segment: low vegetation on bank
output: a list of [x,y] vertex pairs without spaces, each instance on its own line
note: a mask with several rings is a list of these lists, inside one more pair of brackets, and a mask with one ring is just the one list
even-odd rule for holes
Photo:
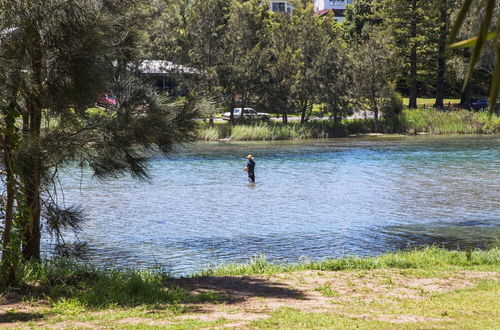
[[379,328],[494,328],[500,316],[495,307],[500,297],[500,249],[452,251],[431,247],[364,258],[352,257],[286,264],[271,262],[262,257],[254,259],[246,264],[225,265],[208,270],[189,278],[173,278],[161,270],[105,269],[62,260],[52,260],[39,264],[28,264],[19,269],[21,282],[0,294],[0,327],[125,328],[167,327],[177,329],[227,327],[240,328]]
[[[340,123],[334,123],[330,120],[315,120],[304,123],[292,122],[285,124],[278,122],[262,122],[246,125],[237,125],[233,126],[228,123],[217,123],[211,127],[203,124],[198,133],[198,139],[205,141],[215,141],[223,139],[235,141],[260,140],[286,140],[315,139],[339,137],[345,137],[350,135],[376,133],[375,127],[372,119],[353,119],[351,120],[344,120]],[[403,113],[393,118],[380,120],[380,133],[415,134],[421,133],[438,134],[494,134],[500,132],[500,117],[493,115],[490,119],[487,113],[462,110],[444,112],[433,109],[405,109]]]
[[331,271],[349,271],[392,268],[403,269],[440,270],[474,269],[491,270],[499,270],[500,262],[500,248],[493,248],[488,250],[462,251],[451,251],[433,247],[395,252],[373,257],[350,257],[335,259],[327,259],[320,261],[305,261],[298,263],[287,264],[270,262],[264,257],[258,257],[253,259],[248,263],[223,265],[201,272],[201,276],[229,276],[252,275],[270,275],[280,273],[308,270]]

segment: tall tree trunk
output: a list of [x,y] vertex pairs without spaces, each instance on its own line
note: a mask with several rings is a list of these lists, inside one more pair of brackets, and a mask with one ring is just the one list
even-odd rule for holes
[[10,247],[11,239],[11,234],[14,216],[15,182],[15,178],[13,164],[14,137],[16,130],[15,126],[17,115],[15,98],[17,93],[15,88],[12,93],[12,97],[9,106],[6,110],[2,111],[5,119],[5,126],[3,141],[3,154],[6,179],[6,196],[5,213],[2,237],[2,253],[0,281],[0,286],[8,286],[15,283],[15,263],[17,256],[13,255]]
[[8,247],[10,243],[10,237],[13,221],[13,214],[15,187],[15,182],[13,170],[12,165],[12,147],[13,142],[12,135],[9,131],[9,128],[7,128],[4,136],[3,143],[3,154],[6,177],[6,192],[5,215],[2,236],[2,246],[3,250],[2,255],[2,261],[6,261],[5,260],[7,256],[6,252]]
[[234,114],[235,98],[233,97],[231,97],[230,114],[230,120],[229,120],[231,125],[234,125]]
[[332,104],[329,105],[330,110],[330,114],[331,112],[333,116],[333,122],[337,124],[341,122],[341,116],[340,116],[338,108],[337,108]]
[[302,100],[301,103],[301,118],[300,122],[305,124],[307,111],[308,103],[306,99],[306,101]]
[[469,88],[470,87],[466,86],[465,90],[462,91],[460,95],[460,105],[462,108],[466,108],[468,104],[469,98]]
[[416,41],[417,33],[417,21],[418,17],[417,8],[417,0],[413,0],[412,5],[411,12],[412,10],[411,27],[410,38],[412,43],[410,57],[410,66],[409,89],[409,108],[417,108],[417,45]]
[[436,85],[436,98],[434,106],[436,108],[442,109],[444,106],[444,82],[446,71],[446,44],[448,31],[448,27],[447,20],[448,22],[447,11],[447,0],[441,0],[440,9],[440,34],[438,44],[438,67]]
[[29,164],[25,164],[25,170],[21,177],[23,182],[26,201],[28,208],[28,218],[25,223],[22,235],[22,255],[25,260],[40,259],[40,245],[41,233],[40,218],[41,214],[40,201],[42,163],[41,151],[38,143],[41,131],[42,106],[41,95],[43,87],[42,70],[43,56],[40,50],[35,44],[40,40],[35,37],[31,58],[31,66],[33,73],[32,84],[37,87],[27,102],[27,108],[29,120],[29,132],[27,137],[31,142],[32,147],[28,154]]
[[375,132],[378,133],[382,130],[380,130],[379,115],[379,112],[377,108],[374,112],[374,120]]
[[282,119],[283,123],[288,123],[288,112],[287,103],[285,102],[283,110],[283,115]]
[[375,126],[375,132],[378,133],[380,132],[380,127],[379,118],[378,104],[377,99],[373,94],[372,103],[373,119],[373,123]]
[[41,107],[35,96],[29,106],[30,128],[29,138],[32,139],[34,147],[30,150],[29,163],[25,165],[25,171],[22,176],[26,201],[28,208],[28,218],[26,220],[23,232],[23,240],[22,255],[25,260],[36,259],[40,259],[40,240],[41,236],[40,229],[40,217],[41,213],[40,208],[41,166],[41,157],[39,148],[36,141],[39,139],[41,126]]

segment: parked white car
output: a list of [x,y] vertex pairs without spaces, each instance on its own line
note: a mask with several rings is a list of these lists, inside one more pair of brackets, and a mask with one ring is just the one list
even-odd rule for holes
[[[234,108],[233,111],[233,115],[234,119],[244,118],[245,119],[253,119],[268,120],[272,117],[267,113],[260,113],[255,110],[252,108],[244,108],[243,111],[243,117],[242,114],[241,108]],[[231,113],[229,112],[225,112],[222,116],[221,118],[225,120],[230,120],[230,117]]]

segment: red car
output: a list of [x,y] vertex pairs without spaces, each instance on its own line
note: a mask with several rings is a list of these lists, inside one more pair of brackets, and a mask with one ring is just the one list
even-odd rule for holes
[[99,95],[99,96],[96,100],[95,105],[101,107],[109,109],[117,107],[116,106],[116,97],[110,93],[103,93]]

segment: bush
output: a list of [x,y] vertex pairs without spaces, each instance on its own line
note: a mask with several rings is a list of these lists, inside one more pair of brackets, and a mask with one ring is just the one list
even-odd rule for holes
[[403,100],[402,96],[398,93],[394,92],[389,99],[384,104],[382,108],[382,113],[384,118],[393,118],[402,113],[404,105],[403,104]]

